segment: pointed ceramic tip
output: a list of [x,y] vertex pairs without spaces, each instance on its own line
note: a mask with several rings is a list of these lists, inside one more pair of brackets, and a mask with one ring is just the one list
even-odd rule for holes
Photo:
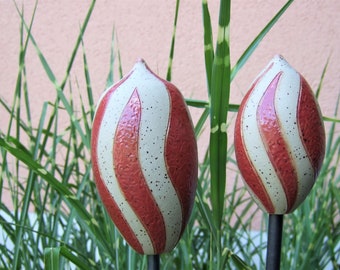
[[147,67],[149,66],[147,65],[145,60],[142,58],[137,58],[137,59],[132,70],[137,70],[141,68],[144,69],[151,70]]
[[143,58],[139,57],[136,59],[136,63],[142,63],[146,64],[145,60]]

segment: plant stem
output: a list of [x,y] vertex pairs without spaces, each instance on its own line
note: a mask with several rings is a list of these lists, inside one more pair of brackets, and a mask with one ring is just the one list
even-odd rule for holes
[[148,270],[159,270],[160,268],[160,259],[159,255],[155,254],[157,255],[148,255]]
[[280,268],[281,246],[282,239],[283,219],[283,215],[279,215],[271,214],[269,215],[268,236],[267,250],[266,265],[266,270],[279,270]]

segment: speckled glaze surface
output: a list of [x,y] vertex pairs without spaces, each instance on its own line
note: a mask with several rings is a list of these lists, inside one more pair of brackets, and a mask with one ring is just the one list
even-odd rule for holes
[[92,133],[92,151],[93,171],[98,191],[107,210],[118,229],[130,245],[138,252],[144,254],[160,254],[172,250],[179,240],[188,221],[193,205],[197,183],[198,163],[196,142],[191,119],[182,95],[174,85],[160,78],[149,69],[143,60],[139,60],[128,75],[104,92],[97,106]]
[[301,204],[309,193],[314,184],[323,160],[325,149],[325,133],[321,114],[316,100],[310,87],[303,77],[290,66],[281,55],[276,55],[256,79],[243,100],[237,117],[235,129],[235,150],[238,166],[248,189],[259,206],[265,211],[271,214],[285,214],[293,211]]

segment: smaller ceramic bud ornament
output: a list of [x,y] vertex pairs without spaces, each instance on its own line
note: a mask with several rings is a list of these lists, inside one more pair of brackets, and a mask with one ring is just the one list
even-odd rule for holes
[[138,252],[142,254],[153,255],[171,251],[180,239],[190,216],[193,205],[197,183],[198,163],[196,142],[192,122],[184,100],[178,89],[172,84],[160,78],[151,71],[143,60],[139,60],[128,75],[104,92],[97,106],[92,129],[92,151],[93,171],[98,191],[106,208],[114,223],[128,243]]
[[309,193],[314,184],[323,160],[325,149],[325,133],[322,118],[318,104],[309,85],[303,77],[289,65],[282,56],[276,55],[255,80],[242,102],[237,117],[235,129],[235,151],[238,165],[247,188],[261,208],[270,214],[282,215],[291,212],[301,204]]

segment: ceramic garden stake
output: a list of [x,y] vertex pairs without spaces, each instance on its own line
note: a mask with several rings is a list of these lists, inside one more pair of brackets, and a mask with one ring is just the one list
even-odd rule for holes
[[[238,166],[243,177],[245,185],[259,206],[265,211],[270,214],[269,235],[282,234],[282,215],[292,212],[303,202],[313,186],[323,161],[325,149],[325,133],[322,118],[318,104],[309,85],[304,78],[285,61],[280,55],[274,57],[268,65],[256,79],[241,104],[236,122],[235,133],[235,149]],[[267,261],[267,269],[279,269],[279,257],[274,259],[275,266],[269,267],[268,256],[273,248],[268,246]],[[281,236],[278,236],[277,240],[281,248]],[[281,225],[281,229],[275,230]],[[270,230],[279,231],[276,233]]]
[[151,71],[143,60],[139,60],[128,75],[104,92],[97,106],[93,124],[92,137],[92,151],[93,171],[98,191],[106,208],[114,223],[131,247],[141,254],[155,255],[170,251],[175,247],[185,228],[192,210],[197,182],[198,167],[196,142],[191,119],[183,97],[174,85],[160,78]]

